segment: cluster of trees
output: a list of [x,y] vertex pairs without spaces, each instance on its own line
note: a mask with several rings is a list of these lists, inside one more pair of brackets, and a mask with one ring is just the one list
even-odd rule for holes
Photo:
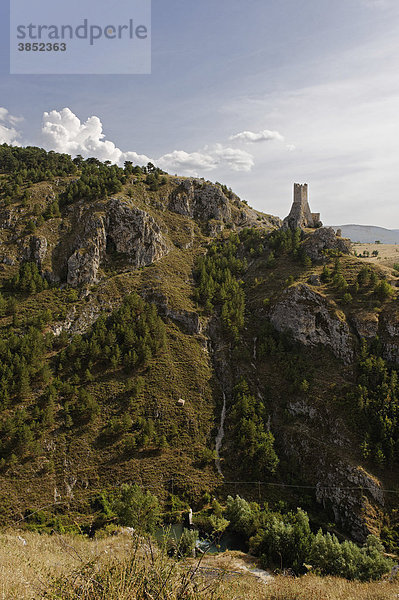
[[289,333],[277,331],[270,322],[265,320],[262,324],[258,331],[257,342],[257,356],[260,361],[266,357],[271,357],[275,359],[276,368],[284,375],[284,380],[290,383],[290,391],[294,393],[307,393],[313,381],[315,366],[303,356],[303,350],[292,338]]
[[145,182],[149,187],[150,191],[158,191],[160,187],[166,184],[167,180],[165,176],[165,172],[159,168],[155,167],[152,163],[148,163],[146,170],[147,174]]
[[8,407],[13,397],[23,400],[30,394],[32,381],[38,384],[46,383],[49,379],[49,367],[44,361],[44,356],[52,342],[42,334],[40,329],[31,325],[23,336],[15,331],[5,333],[0,340],[0,409]]
[[30,262],[24,262],[20,264],[18,273],[11,278],[8,283],[8,288],[12,291],[26,294],[33,295],[46,289],[48,289],[48,281],[41,275],[36,263]]
[[365,458],[373,460],[379,465],[390,464],[399,462],[399,385],[397,369],[390,367],[382,357],[380,345],[377,338],[370,347],[363,340],[358,367],[357,388],[347,396],[350,402],[354,404],[362,417],[361,426],[364,437],[361,448]]
[[266,241],[266,234],[261,229],[251,228],[246,228],[241,230],[239,234],[240,241],[241,241],[246,251],[252,256],[261,256],[264,252]]
[[234,387],[233,399],[229,422],[233,432],[232,437],[235,441],[238,450],[240,466],[242,473],[255,479],[262,480],[267,476],[274,473],[278,465],[279,460],[274,449],[274,437],[268,426],[268,414],[264,403],[250,394],[247,382],[243,379]]
[[118,192],[122,190],[123,185],[128,180],[124,170],[116,165],[104,164],[97,160],[90,158],[80,164],[81,175],[80,178],[71,182],[60,196],[61,204],[67,205],[79,199],[84,199],[88,200],[99,199]]
[[350,285],[343,274],[340,259],[336,257],[333,268],[329,268],[326,264],[323,268],[321,279],[324,283],[330,284],[343,293],[343,301],[348,304],[352,302],[354,296],[359,296],[372,293],[375,299],[381,301],[387,300],[393,296],[394,290],[390,284],[384,279],[380,278],[375,270],[370,267],[364,266],[360,269],[354,283]]
[[269,235],[268,239],[268,243],[271,248],[278,254],[284,253],[291,253],[296,255],[300,249],[300,245],[303,238],[303,234],[302,230],[298,228],[294,230],[289,228],[285,229],[279,229],[274,231]]
[[289,228],[287,229],[281,229],[273,231],[268,238],[268,244],[270,251],[266,265],[270,267],[274,266],[275,258],[284,254],[292,255],[293,257],[301,262],[304,267],[309,268],[313,264],[310,258],[305,252],[301,243],[304,238],[304,234],[300,228],[293,230]]
[[240,276],[248,266],[245,258],[239,258],[238,254],[241,247],[240,237],[232,232],[227,239],[211,245],[206,255],[198,259],[195,271],[195,277],[197,285],[194,294],[196,301],[203,305],[210,314],[216,306],[220,308],[222,321],[227,331],[237,338],[244,324],[245,302],[244,288]]
[[284,514],[270,510],[267,505],[262,509],[255,503],[250,504],[239,496],[234,497],[228,496],[225,516],[230,522],[229,528],[247,539],[251,552],[262,558],[265,567],[291,568],[300,573],[306,570],[306,565],[321,574],[338,576],[350,579],[358,579],[364,581],[378,579],[391,568],[392,562],[383,555],[384,549],[380,541],[374,536],[369,536],[364,545],[360,547],[349,541],[340,542],[336,536],[329,533],[324,534],[321,529],[316,534],[311,531],[308,514],[299,508],[295,511]]
[[48,386],[51,380],[52,372],[46,358],[47,353],[52,349],[52,336],[43,335],[43,329],[52,317],[49,311],[44,311],[41,315],[26,326],[25,331],[19,331],[14,328],[3,332],[0,341],[0,409],[2,416],[0,423],[0,467],[5,467],[6,458],[11,465],[16,459],[16,455],[22,455],[26,453],[34,453],[39,449],[38,441],[44,430],[51,423],[54,404],[52,395],[44,394],[42,400],[29,409],[25,407],[18,406],[11,412],[4,412],[17,402],[24,402],[31,394],[33,388],[42,388]]
[[78,167],[81,173],[80,178],[71,182],[60,196],[60,200],[62,204],[69,204],[79,199],[98,199],[120,192],[131,176],[135,175],[139,178],[146,174],[145,182],[151,191],[157,191],[160,187],[166,183],[165,172],[150,163],[146,166],[133,166],[132,161],[126,161],[123,168],[117,166],[107,161],[103,163],[99,160],[95,158],[89,158],[84,160],[80,155],[73,160],[74,165]]
[[121,307],[112,313],[111,317],[100,316],[88,334],[84,336],[76,335],[68,346],[58,356],[58,373],[84,373],[85,380],[90,380],[92,376],[92,369],[96,367],[116,369],[123,365],[128,373],[147,363],[164,345],[166,336],[164,323],[158,315],[155,305],[147,303],[135,293],[125,298]]
[[[99,413],[101,408],[94,394],[87,387],[95,378],[92,372],[95,368],[99,373],[122,366],[130,373],[147,363],[165,344],[165,327],[154,306],[145,302],[136,294],[125,298],[122,306],[108,317],[101,316],[87,335],[74,337],[68,346],[68,335],[56,337],[49,333],[44,335],[43,330],[52,317],[48,309],[29,323],[25,323],[19,330],[14,327],[4,331],[0,341],[0,410],[3,414],[0,420],[0,467],[11,464],[16,456],[37,453],[43,434],[57,422],[67,429],[93,420]],[[167,439],[157,432],[154,422],[139,415],[129,416],[130,411],[119,417],[112,417],[104,431],[104,437],[128,435],[126,439],[126,452],[153,442],[160,448],[167,446]],[[137,376],[127,390],[134,405],[143,388],[143,379]],[[11,412],[3,412],[16,402],[24,402],[39,391],[35,405]],[[1,296],[0,309],[4,312],[9,309],[7,301]],[[56,350],[53,359],[48,355]]]
[[69,155],[65,154],[60,154],[52,151],[48,152],[40,148],[34,147],[18,147],[2,144],[0,147],[0,174],[12,174],[12,179],[18,186],[25,182],[30,183],[34,183],[50,179],[59,176],[68,176],[77,173],[77,168]]

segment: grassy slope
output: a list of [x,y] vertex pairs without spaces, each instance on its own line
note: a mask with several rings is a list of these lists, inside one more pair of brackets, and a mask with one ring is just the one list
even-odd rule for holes
[[[333,466],[338,458],[356,467],[364,468],[386,489],[396,489],[399,472],[396,467],[382,468],[362,457],[359,446],[362,439],[362,421],[344,397],[355,381],[354,367],[345,365],[328,351],[321,348],[298,348],[303,376],[311,384],[306,392],[295,389],[279,356],[268,356],[254,361],[253,354],[255,341],[263,324],[267,320],[268,308],[277,302],[287,287],[299,283],[307,283],[311,274],[321,275],[322,266],[315,265],[306,269],[298,260],[287,254],[278,257],[272,269],[266,267],[265,255],[252,261],[244,278],[247,301],[247,327],[243,333],[242,350],[238,358],[237,370],[250,382],[253,393],[264,395],[267,408],[272,416],[272,430],[276,438],[276,447],[281,460],[275,482],[313,486],[317,479],[318,458],[320,454]],[[361,314],[368,319],[375,319],[376,314],[382,310],[396,311],[396,299],[378,303],[369,289],[361,290],[350,305],[343,303],[343,293],[328,282],[312,289],[326,297],[331,303],[333,311],[341,318],[346,318],[349,322],[352,315]],[[323,514],[313,500],[313,491],[304,489],[271,487],[253,484],[244,487],[245,496],[258,502],[260,498],[273,502],[283,499],[294,508],[298,505],[308,509],[316,521],[320,519],[323,526],[333,519],[333,515]],[[354,284],[359,271],[364,266],[364,262],[352,256],[341,256],[341,273],[350,285]],[[239,467],[234,451],[235,440],[231,439],[227,425],[225,474],[227,479],[235,479],[235,473]],[[317,411],[317,416],[314,420],[305,414],[293,414],[289,408],[290,402],[297,402]],[[294,454],[288,447],[307,448],[302,461],[297,461]],[[395,510],[397,503],[396,494],[387,495],[387,511]],[[224,493],[236,493],[237,486],[229,486]],[[328,267],[334,268],[332,260]],[[372,267],[379,273],[378,267]]]
[[[123,448],[125,435],[106,440],[100,435],[111,417],[125,415],[127,394],[125,387],[128,376],[124,371],[96,374],[94,382],[84,385],[101,404],[101,412],[92,423],[67,431],[57,416],[54,428],[46,433],[41,452],[33,459],[28,455],[0,474],[2,514],[15,514],[27,507],[35,508],[53,503],[56,494],[60,501],[70,503],[70,510],[83,509],[87,499],[101,489],[114,487],[125,481],[135,481],[154,490],[162,497],[170,488],[169,479],[174,478],[174,490],[196,498],[217,481],[212,462],[199,465],[198,460],[204,448],[213,448],[214,404],[219,392],[215,386],[210,359],[205,351],[202,336],[191,335],[168,320],[166,348],[139,374],[145,378],[145,388],[135,406],[129,410],[154,419],[159,433],[167,437],[170,446],[162,450],[149,447],[142,451],[126,453]],[[53,322],[59,322],[76,306],[78,313],[87,303],[106,307],[119,305],[125,295],[132,292],[162,294],[172,309],[193,311],[195,307],[191,299],[193,263],[205,240],[198,227],[189,218],[153,208],[160,205],[159,194],[147,192],[146,186],[138,184],[135,188],[135,204],[153,214],[167,229],[170,244],[175,248],[161,261],[141,270],[132,270],[119,256],[106,262],[101,283],[92,287],[90,296],[76,302],[68,302],[68,292],[56,289],[47,290],[33,296],[18,296],[18,313],[21,323],[47,308],[53,312]],[[18,258],[24,237],[25,225],[33,215],[33,207],[39,203],[43,211],[50,189],[47,183],[33,185],[32,199],[27,206],[11,205],[8,209],[19,213],[12,235],[7,229],[1,231],[5,255]],[[51,219],[38,228],[34,235],[44,235],[52,247],[56,244],[59,234],[71,228],[70,211],[66,210],[62,218]],[[5,265],[0,275],[3,282],[19,270],[17,262],[14,266]],[[27,407],[36,404],[41,389],[35,390],[23,403]],[[8,331],[11,325],[11,316],[0,319],[0,327]],[[189,251],[181,248],[191,240],[192,229],[195,233],[195,247]],[[177,401],[182,396],[186,401],[184,408],[177,407]],[[3,418],[15,409],[3,412]],[[74,491],[68,493],[71,484]]]
[[[204,351],[205,337],[189,334],[169,320],[166,347],[140,374],[145,378],[145,387],[135,406],[126,409],[126,372],[96,374],[94,382],[85,385],[100,403],[101,411],[92,423],[67,431],[58,417],[54,427],[43,439],[41,452],[33,459],[28,455],[0,475],[2,513],[8,517],[15,515],[27,507],[35,508],[53,503],[55,498],[67,504],[69,511],[77,516],[88,507],[88,499],[101,489],[114,487],[125,481],[135,481],[153,490],[162,498],[171,488],[173,478],[173,490],[192,500],[220,483],[211,460],[198,461],[205,448],[213,449],[215,429],[218,423],[221,392],[216,381],[209,355]],[[236,373],[245,375],[252,386],[262,391],[268,389],[268,401],[273,418],[272,425],[282,462],[277,481],[308,481],[312,468],[298,475],[297,465],[284,461],[284,445],[287,435],[307,437],[311,448],[331,454],[331,461],[341,453],[349,454],[354,464],[362,464],[355,424],[350,422],[352,412],[341,400],[347,385],[353,383],[353,372],[326,351],[312,350],[303,353],[304,367],[313,373],[310,390],[306,396],[307,403],[341,421],[343,432],[350,441],[345,449],[320,442],[320,438],[329,435],[329,421],[315,433],[304,417],[292,417],[287,412],[287,399],[293,396],[292,387],[278,361],[270,357],[256,363],[256,374],[251,364],[254,338],[267,313],[263,300],[276,301],[287,286],[289,276],[296,282],[306,282],[311,273],[320,274],[321,266],[305,269],[299,262],[286,255],[279,257],[273,269],[266,268],[264,255],[250,262],[245,278],[248,321],[242,340],[245,351],[234,366]],[[142,182],[134,186],[134,203],[154,216],[166,234],[173,251],[160,261],[146,268],[133,271],[120,256],[109,257],[102,267],[102,282],[92,287],[90,297],[71,302],[66,291],[48,290],[31,297],[18,297],[18,312],[22,320],[48,307],[52,312],[54,321],[61,321],[74,306],[80,311],[89,303],[109,309],[120,304],[124,295],[136,291],[147,296],[153,293],[163,296],[172,310],[199,311],[191,298],[193,285],[192,272],[196,257],[204,252],[208,240],[198,225],[190,219],[165,210],[168,195],[175,184],[172,176],[159,192],[150,192]],[[104,439],[103,430],[112,417],[122,416],[126,411],[155,419],[159,432],[168,438],[169,447],[161,450],[150,446],[141,451],[124,451],[127,434]],[[28,203],[12,205],[7,209],[17,211],[12,233],[7,229],[0,230],[5,255],[19,257],[29,220],[35,220],[34,206],[44,211],[52,191],[49,183],[33,185]],[[336,311],[375,314],[374,298],[365,293],[356,298],[351,306],[342,304],[342,295],[329,284],[316,289],[336,304]],[[34,234],[46,236],[51,247],[72,227],[71,211],[66,208],[61,218],[49,219]],[[235,479],[235,442],[227,437],[224,451],[226,479]],[[364,262],[352,257],[342,257],[342,273],[351,285]],[[294,505],[299,496],[278,489],[262,491],[262,498],[274,500],[285,498]],[[224,493],[236,492],[260,500],[258,487],[224,487]],[[0,276],[6,280],[18,270],[17,265],[4,265]],[[34,390],[26,405],[34,405],[42,390]],[[8,330],[11,320],[9,316],[0,320],[0,327]],[[178,408],[176,402],[181,397],[187,401],[184,408]],[[392,474],[378,473],[388,485]],[[128,198],[128,186],[119,196]],[[192,241],[192,247],[184,249]]]

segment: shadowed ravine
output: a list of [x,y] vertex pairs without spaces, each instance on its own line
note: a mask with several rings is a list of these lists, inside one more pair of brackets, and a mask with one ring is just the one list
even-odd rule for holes
[[226,413],[226,395],[223,391],[223,404],[221,414],[220,424],[218,432],[216,436],[216,447],[215,445],[216,457],[215,462],[217,470],[220,475],[223,475],[222,471],[221,466],[220,454],[219,454],[223,439],[224,435],[224,425]]

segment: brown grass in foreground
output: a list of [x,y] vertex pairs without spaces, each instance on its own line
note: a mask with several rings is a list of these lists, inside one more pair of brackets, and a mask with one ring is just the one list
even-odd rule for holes
[[122,535],[96,540],[67,536],[45,536],[24,532],[0,533],[0,600],[36,600],[40,599],[63,600],[291,600],[390,600],[399,597],[399,584],[386,581],[367,584],[347,581],[329,577],[323,578],[309,575],[296,579],[277,577],[267,583],[248,572],[256,564],[243,553],[226,553],[213,557],[207,556],[201,561],[188,560],[177,562],[168,558],[150,542]]

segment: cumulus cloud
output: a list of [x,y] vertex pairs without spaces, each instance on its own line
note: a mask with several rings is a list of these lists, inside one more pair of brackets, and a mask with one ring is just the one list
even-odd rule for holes
[[195,174],[212,171],[219,167],[225,167],[235,171],[250,171],[254,164],[252,155],[243,150],[228,147],[218,144],[190,153],[183,150],[175,150],[158,158],[152,158],[133,151],[122,151],[112,141],[106,140],[101,120],[96,116],[91,116],[83,123],[68,107],[59,111],[55,110],[43,114],[42,135],[43,144],[49,149],[73,155],[81,154],[85,158],[92,156],[103,161],[107,160],[123,166],[124,161],[129,160],[136,164],[145,164],[151,162],[166,170],[183,174]]
[[15,127],[17,123],[23,120],[21,117],[16,117],[10,114],[6,108],[0,107],[0,144],[6,143],[10,145],[18,145],[18,139],[21,134]]
[[185,173],[187,172],[208,171],[215,169],[215,163],[212,157],[208,154],[201,152],[188,153],[182,150],[175,150],[162,156],[155,162],[160,168],[174,172]]
[[109,160],[113,163],[122,164],[127,160],[140,164],[147,164],[151,158],[132,151],[124,152],[118,148],[113,142],[105,139],[101,120],[96,116],[89,117],[84,123],[67,107],[59,111],[45,112],[43,116],[42,137],[44,145],[50,149],[60,152],[75,155],[81,154],[84,158],[95,157],[103,161]]
[[190,153],[180,150],[176,150],[168,154],[164,155],[155,161],[158,166],[172,172],[195,174],[212,171],[220,167],[226,167],[235,171],[250,171],[254,165],[254,160],[252,155],[242,150],[226,147],[221,144],[217,144],[211,147],[208,146],[202,151]]
[[274,131],[266,129],[258,132],[244,131],[230,136],[230,140],[236,141],[234,140],[242,141],[248,143],[252,143],[268,141],[284,141],[284,137],[277,131]]
[[227,165],[234,171],[250,171],[254,165],[254,157],[249,153],[243,150],[227,147],[217,143],[213,151],[213,155],[218,159],[219,163]]

